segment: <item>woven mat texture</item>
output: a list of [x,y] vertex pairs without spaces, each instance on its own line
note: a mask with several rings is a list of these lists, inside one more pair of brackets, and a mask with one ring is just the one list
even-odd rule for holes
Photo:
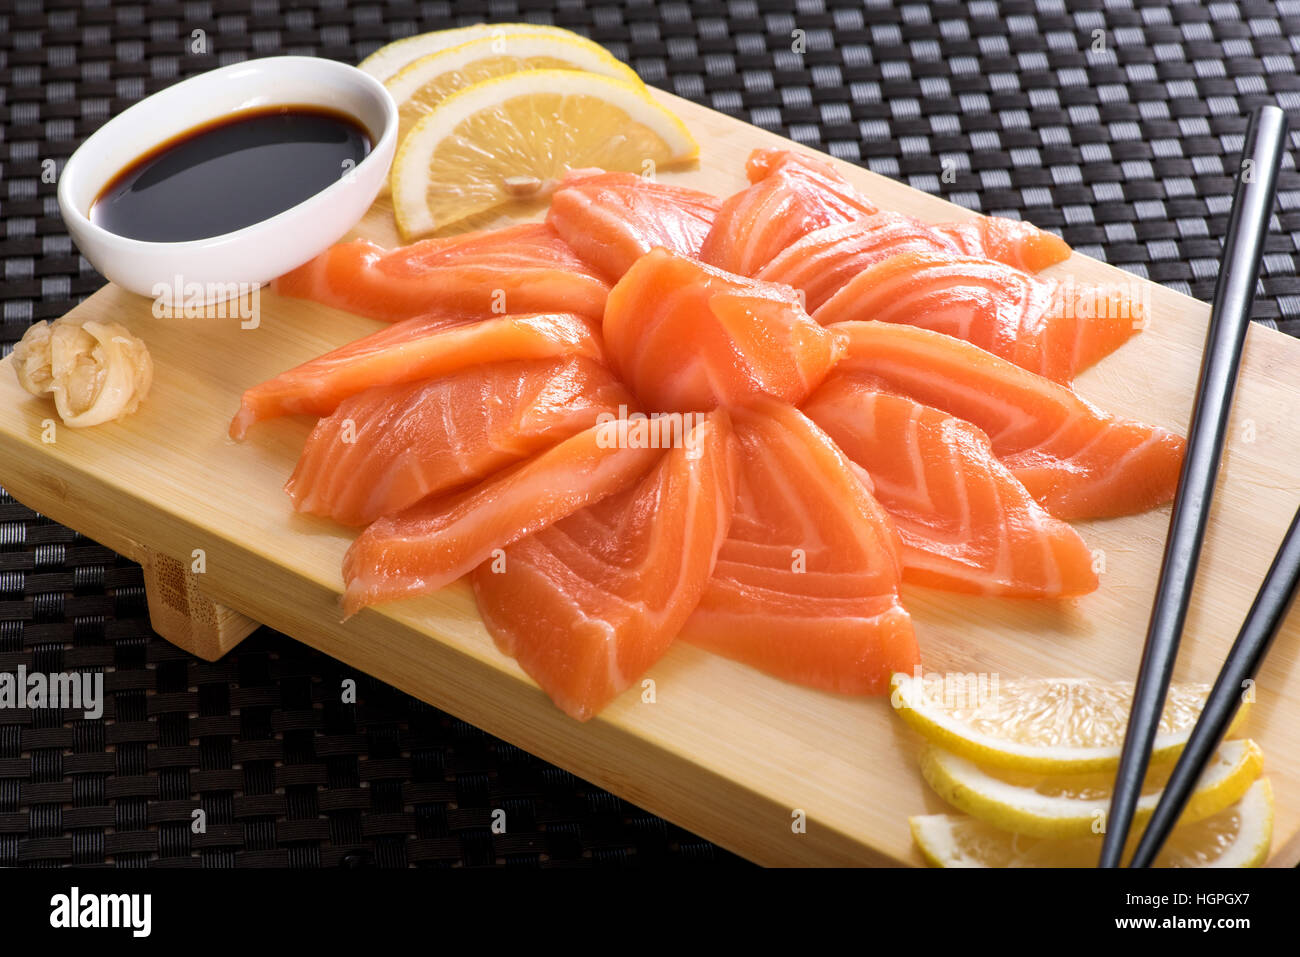
[[[1300,119],[1300,0],[1194,3],[1041,0],[1036,2],[905,3],[852,0],[584,3],[577,0],[359,3],[258,0],[129,3],[5,0],[0,5],[0,347],[6,355],[31,322],[61,315],[105,281],[77,253],[59,219],[52,176],[82,140],[123,108],[183,77],[251,57],[293,53],[356,61],[393,37],[485,20],[555,23],[585,33],[634,67],[647,82],[983,212],[1017,216],[1058,231],[1078,250],[1202,299],[1211,299],[1247,111],[1272,100]],[[219,663],[198,662],[151,633],[138,567],[0,493],[0,671],[105,670],[108,706],[99,722],[51,710],[0,710],[0,865],[560,866],[741,863],[731,855],[551,765],[264,628]],[[1287,159],[1256,318],[1300,335],[1300,178]],[[342,705],[336,690],[345,677],[359,680],[359,704]],[[508,834],[492,833],[492,810],[507,810]],[[191,833],[191,811],[206,811],[207,833]],[[941,181],[945,163],[957,172],[955,183]]]

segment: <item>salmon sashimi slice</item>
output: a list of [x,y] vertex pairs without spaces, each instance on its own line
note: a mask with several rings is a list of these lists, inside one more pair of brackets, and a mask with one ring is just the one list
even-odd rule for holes
[[1072,597],[1088,593],[1099,587],[1090,550],[1073,527],[1049,514],[995,455],[988,437],[974,425],[891,391],[881,380],[858,374],[835,374],[809,398],[802,410],[835,441],[841,450],[869,474],[874,496],[893,518],[899,531],[904,580],[926,586],[975,594],[1038,598]]
[[[635,483],[665,454],[658,442],[643,441],[649,434],[642,426],[646,419],[620,418],[606,420],[465,491],[428,498],[395,515],[376,520],[359,535],[345,555],[343,571],[346,587],[342,604],[347,617],[372,604],[432,593],[446,586],[512,543]],[[681,416],[675,416],[677,435],[682,435]]]
[[700,256],[706,262],[733,273],[751,277],[791,244],[815,230],[876,213],[877,209],[829,164],[801,152],[778,150],[756,150],[747,161],[747,173],[752,185],[724,201],[702,246]]
[[899,598],[899,541],[893,523],[859,478],[858,472],[823,431],[794,407],[772,400],[760,400],[750,409],[733,413],[742,466],[731,527],[698,608],[683,628],[681,638],[784,679],[833,692],[883,694],[894,671],[912,672],[920,661],[912,623]]
[[229,431],[233,439],[242,439],[251,425],[265,419],[288,414],[330,415],[345,398],[376,386],[397,384],[440,376],[493,361],[550,357],[572,354],[603,362],[604,355],[598,331],[588,319],[572,314],[505,315],[475,322],[456,321],[434,317],[418,317],[393,325],[306,362],[246,391]]
[[987,434],[998,457],[1050,513],[1063,520],[1113,517],[1141,512],[1170,501],[1176,491],[1185,442],[1183,438],[1166,430],[1104,413],[1065,387],[1019,367],[966,342],[921,328],[878,322],[849,322],[833,327],[847,336],[847,353],[838,371],[863,373],[881,379],[892,390],[970,422]]
[[918,251],[958,255],[962,252],[951,238],[906,216],[889,211],[832,225],[807,234],[785,249],[757,272],[756,279],[787,284],[803,292],[807,311],[814,312],[857,275],[870,266],[903,252]]
[[[866,268],[896,255],[908,252],[930,252],[954,256],[973,256],[996,260],[1018,268],[1036,271],[1070,255],[1065,242],[1026,223],[987,216],[976,224],[928,225],[898,213],[884,212],[868,217],[829,226],[806,235],[780,253],[756,274],[757,279],[791,285],[805,294],[805,308],[811,312],[823,305],[830,297]],[[1046,247],[1056,251],[1048,255]]]
[[681,255],[698,258],[702,244],[721,206],[721,200],[705,192],[651,180],[633,173],[579,170],[567,175],[552,199],[547,220],[584,261],[611,281],[617,281],[639,257],[659,246]]
[[776,173],[798,171],[812,182],[819,183],[828,195],[826,202],[844,210],[856,210],[863,214],[870,214],[877,211],[876,207],[843,177],[835,168],[829,157],[822,158],[807,152],[782,148],[755,148],[746,159],[745,176],[752,185]]
[[637,260],[610,293],[603,324],[604,339],[612,361],[645,407],[657,411],[707,411],[719,405],[736,405],[765,394],[798,403],[815,388],[838,359],[842,347],[834,335],[807,316],[792,289],[732,275],[660,248]]
[[506,548],[499,561],[490,559],[475,570],[472,579],[483,620],[501,650],[515,658],[561,709],[576,719],[587,720],[638,679],[664,654],[700,599],[729,526],[735,493],[736,456],[728,414],[720,409],[699,418],[684,444],[665,453],[653,470],[636,485],[585,508]]
[[365,525],[378,518],[396,513],[430,495],[441,493],[482,479],[496,471],[595,425],[601,414],[613,417],[632,406],[631,396],[604,366],[580,355],[548,359],[508,361],[464,369],[445,377],[373,388],[345,399],[331,415],[318,421],[285,488],[298,511],[329,517],[345,525]]
[[[932,253],[904,253],[875,264],[854,277],[813,314],[821,324],[863,320],[909,324],[963,339],[1032,371],[1063,384],[1120,346],[1139,331],[1144,321],[1144,309],[1117,289],[1077,288],[1034,276],[1010,266],[989,260]],[[1090,303],[1099,308],[1082,308]]]
[[599,319],[608,289],[606,281],[585,264],[551,226],[544,223],[529,223],[503,229],[429,239],[389,250],[364,240],[338,244],[274,282],[276,293],[310,300],[383,321],[397,321],[423,315],[487,316],[514,313],[565,311]]
[[970,222],[941,224],[930,227],[933,231],[950,239],[964,255],[998,261],[1028,272],[1037,272],[1066,260],[1071,255],[1071,248],[1062,238],[1026,222],[997,216],[982,216]]

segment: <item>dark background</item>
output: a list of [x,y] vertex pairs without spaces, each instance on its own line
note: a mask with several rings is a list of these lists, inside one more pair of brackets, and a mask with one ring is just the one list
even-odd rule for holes
[[[71,244],[58,216],[54,184],[41,180],[45,160],[60,166],[83,139],[120,110],[178,79],[249,57],[295,52],[355,62],[393,37],[485,20],[555,23],[585,33],[634,67],[645,81],[982,212],[1022,217],[1059,232],[1079,250],[1203,300],[1211,299],[1246,113],[1263,101],[1300,113],[1300,3],[1020,2],[923,3],[741,0],[698,3],[305,3],[264,1],[111,4],[0,1],[0,347],[6,355],[31,321],[56,318],[104,283]],[[0,670],[106,670],[106,720],[85,721],[54,711],[0,711],[0,865],[74,865],[295,866],[741,864],[733,856],[571,775],[264,628],[217,664],[194,660],[150,632],[139,568],[20,505],[0,491]],[[1287,158],[1256,311],[1258,321],[1300,333],[1300,179]],[[336,689],[344,676],[358,679],[361,704],[340,706]],[[506,809],[511,833],[492,835],[489,814]],[[208,833],[190,834],[190,810],[206,809]],[[205,31],[207,54],[190,53],[193,30]],[[945,159],[956,163],[956,183],[939,180]],[[803,31],[806,53],[792,52],[794,30]]]

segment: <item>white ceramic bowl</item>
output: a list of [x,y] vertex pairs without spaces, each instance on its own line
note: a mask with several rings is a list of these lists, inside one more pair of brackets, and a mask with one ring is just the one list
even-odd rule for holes
[[[137,294],[157,297],[160,284],[172,289],[178,281],[214,290],[234,284],[260,285],[302,264],[332,245],[363,217],[384,182],[394,154],[398,121],[396,104],[380,81],[355,68],[329,59],[285,56],[251,60],[220,68],[173,85],[128,108],[91,135],[69,159],[59,179],[58,200],[63,219],[82,254],[108,279]],[[234,112],[278,105],[320,106],[343,112],[357,119],[370,135],[372,150],[348,175],[297,205],[266,220],[227,234],[186,242],[146,242],[113,234],[89,220],[89,207],[111,178],[159,143]]]

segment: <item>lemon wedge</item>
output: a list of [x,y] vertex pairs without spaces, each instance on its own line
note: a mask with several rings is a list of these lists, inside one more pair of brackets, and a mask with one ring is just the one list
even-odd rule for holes
[[[954,688],[946,679],[919,678],[899,673],[893,678],[891,701],[903,719],[935,745],[983,766],[1050,773],[1072,773],[1114,769],[1118,762],[1131,703],[1132,683],[1071,678],[1009,680],[990,685],[981,696]],[[1174,684],[1170,688],[1151,758],[1156,763],[1174,758],[1184,746],[1210,688],[1207,684]],[[1248,712],[1248,702],[1239,710],[1234,729]]]
[[[1084,838],[1103,833],[1113,787],[1113,773],[1107,771],[1048,775],[1032,772],[981,769],[969,760],[932,746],[921,755],[921,771],[938,795],[963,812],[1000,828],[1028,836],[1050,838]],[[1238,801],[1259,776],[1263,766],[1263,753],[1252,740],[1236,740],[1223,743],[1203,774],[1179,821],[1186,824],[1209,817]],[[1142,827],[1153,812],[1173,766],[1171,761],[1151,767],[1134,818],[1135,826]]]
[[392,201],[399,231],[406,242],[520,198],[545,198],[565,171],[586,166],[640,173],[695,158],[699,147],[681,120],[652,100],[643,88],[623,80],[576,70],[534,70],[485,80],[449,96],[424,116],[400,144],[391,175]]
[[451,94],[481,81],[516,72],[541,69],[582,70],[619,79],[639,88],[644,88],[636,73],[597,44],[576,35],[557,35],[533,32],[485,36],[420,58],[404,67],[384,83],[399,108],[399,144],[417,122]]
[[[1028,837],[1003,830],[983,821],[963,815],[928,815],[909,818],[913,838],[928,863],[941,867],[1096,867],[1103,837],[1060,839]],[[1237,803],[1199,822],[1179,824],[1154,862],[1156,867],[1260,867],[1266,862],[1271,845],[1273,825],[1273,795],[1268,779],[1256,780]],[[1129,843],[1136,844],[1136,834]]]
[[396,40],[380,48],[359,63],[357,67],[382,81],[387,81],[407,65],[425,56],[480,38],[525,33],[550,36],[584,39],[579,34],[554,26],[523,23],[502,23],[492,24],[480,23],[464,27],[428,32]]

